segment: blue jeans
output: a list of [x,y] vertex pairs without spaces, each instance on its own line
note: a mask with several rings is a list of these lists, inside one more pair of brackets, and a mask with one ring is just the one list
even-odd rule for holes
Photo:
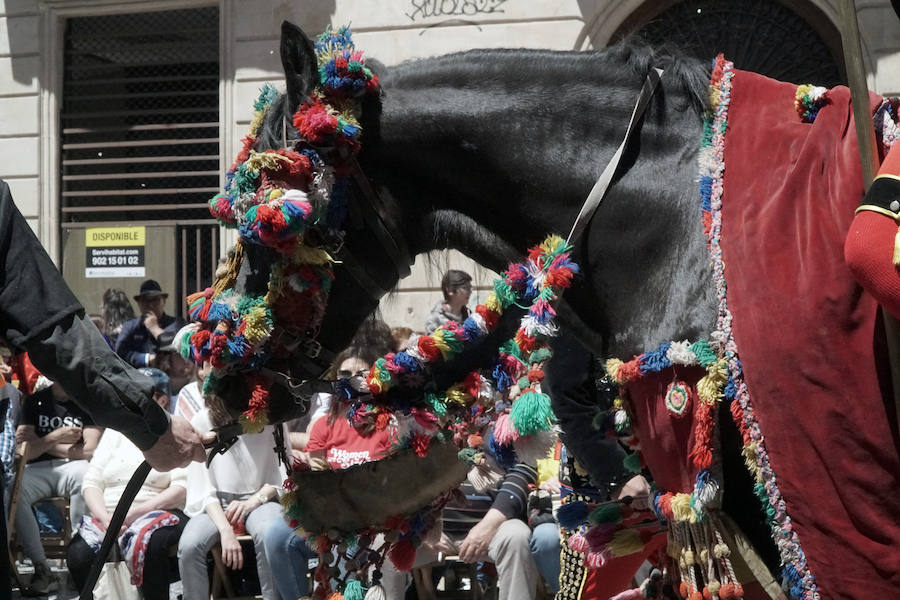
[[295,599],[308,595],[307,565],[309,560],[317,556],[314,550],[288,526],[284,519],[276,519],[269,526],[264,537],[264,545],[275,587],[282,599]]
[[548,592],[555,594],[558,590],[560,571],[560,555],[561,549],[558,525],[554,522],[539,524],[532,532],[530,540],[530,549],[538,570],[544,581]]

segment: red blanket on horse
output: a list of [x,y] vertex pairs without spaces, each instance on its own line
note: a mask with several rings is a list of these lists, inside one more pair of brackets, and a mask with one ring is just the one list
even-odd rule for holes
[[[729,307],[734,318],[733,329],[744,375],[784,505],[774,508],[788,515],[823,598],[895,597],[900,586],[900,460],[891,393],[877,303],[857,285],[843,261],[842,245],[863,189],[848,89],[833,88],[812,123],[802,123],[795,108],[796,85],[778,82],[753,73],[735,71],[726,134],[722,238]],[[882,100],[871,95],[873,110]]]

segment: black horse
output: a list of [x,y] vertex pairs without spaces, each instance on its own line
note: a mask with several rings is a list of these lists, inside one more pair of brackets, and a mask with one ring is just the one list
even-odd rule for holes
[[[594,53],[517,50],[477,50],[380,69],[382,97],[365,99],[361,121],[365,137],[358,161],[366,180],[356,195],[344,245],[348,263],[336,267],[336,279],[318,341],[336,352],[348,343],[358,325],[376,309],[380,295],[393,287],[409,265],[406,259],[435,249],[454,248],[497,272],[551,232],[568,232],[595,181],[623,137],[634,101],[651,66],[666,71],[634,138],[628,145],[609,191],[573,252],[584,275],[567,293],[559,312],[564,329],[577,337],[583,352],[567,341],[569,361],[561,355],[566,385],[559,386],[559,398],[586,381],[587,355],[630,358],[667,340],[703,339],[716,330],[717,300],[705,235],[698,213],[696,172],[711,68],[696,60],[663,54],[637,43],[625,43]],[[313,44],[300,29],[286,22],[282,27],[281,54],[288,90],[276,100],[259,133],[256,149],[278,148],[298,134],[283,127],[319,81]],[[727,488],[752,499],[752,481],[736,465],[742,460],[728,440],[737,435],[722,417]],[[778,558],[756,508],[737,505],[731,511],[772,566]],[[372,228],[365,187],[373,187],[384,228]],[[557,405],[558,412],[576,421],[584,416]]]

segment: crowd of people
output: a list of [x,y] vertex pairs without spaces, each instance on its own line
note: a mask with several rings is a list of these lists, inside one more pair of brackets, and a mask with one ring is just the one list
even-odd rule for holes
[[[183,599],[209,598],[211,551],[220,552],[222,564],[235,571],[251,565],[262,598],[292,600],[312,593],[309,566],[317,553],[288,525],[279,502],[287,472],[272,449],[274,427],[280,427],[295,459],[314,469],[340,469],[377,459],[394,441],[389,429],[352,427],[331,394],[318,394],[307,417],[241,436],[236,444],[206,467],[202,462],[164,472],[152,471],[140,489],[119,532],[118,559],[126,563],[134,586],[148,599],[169,598],[170,583],[180,580]],[[73,534],[65,562],[75,588],[81,590],[126,483],[145,456],[125,435],[97,425],[60,384],[41,375],[19,348],[5,351],[0,402],[10,403],[0,446],[5,471],[7,511],[12,489],[18,489],[18,507],[9,526],[11,539],[34,571],[22,594],[39,597],[53,590],[55,579],[41,544],[41,523],[56,519],[40,501],[53,496],[67,497]],[[498,586],[501,598],[533,598],[540,588],[553,595],[559,574],[560,535],[548,506],[536,520],[528,498],[539,486],[537,465],[521,464],[506,470],[493,463],[476,467],[460,488],[462,499],[446,507],[441,527],[419,551],[416,567],[426,566],[448,555],[479,565],[477,585]],[[203,382],[212,369],[208,363],[198,367],[180,357],[177,347],[180,329],[190,325],[166,313],[167,293],[153,279],[143,282],[135,298],[138,314],[122,290],[107,289],[99,313],[90,317],[117,355],[153,380],[153,400],[167,412],[184,418],[201,435],[232,420],[219,398],[202,396]],[[333,363],[331,378],[358,379],[382,355],[403,349],[413,330],[370,319]],[[442,279],[443,297],[428,316],[422,330],[428,334],[447,320],[465,321],[472,289],[471,276],[452,269]],[[405,597],[411,578],[385,564],[382,584],[389,599]],[[26,465],[15,483],[14,450],[18,443]]]

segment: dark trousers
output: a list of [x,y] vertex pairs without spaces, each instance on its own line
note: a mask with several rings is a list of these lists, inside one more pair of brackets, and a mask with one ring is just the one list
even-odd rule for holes
[[[8,547],[6,514],[0,509],[0,555],[0,589],[0,599],[5,600],[11,598],[11,585]],[[5,479],[4,474],[0,471],[0,502],[5,498]]]
[[[146,600],[169,600],[169,582],[177,579],[177,560],[170,556],[170,548],[176,547],[181,534],[189,518],[178,509],[166,509],[179,517],[179,523],[174,526],[162,527],[153,532],[149,541],[144,560],[143,582],[140,589]],[[67,566],[79,591],[83,588],[92,564],[96,557],[95,551],[79,535],[75,535],[68,548],[67,559]]]

